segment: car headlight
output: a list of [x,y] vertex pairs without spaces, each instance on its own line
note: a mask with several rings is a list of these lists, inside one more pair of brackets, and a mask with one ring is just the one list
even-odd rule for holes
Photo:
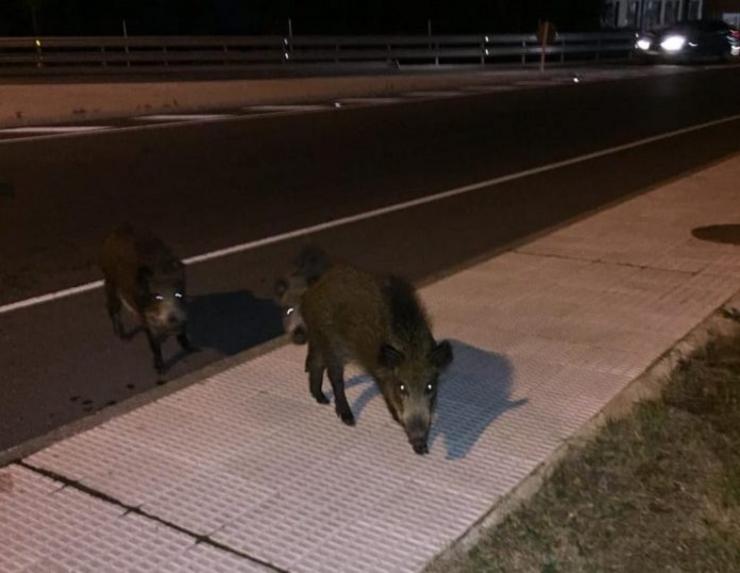
[[637,48],[638,48],[645,51],[649,50],[651,46],[651,42],[649,39],[645,38],[641,38],[637,40],[636,44]]
[[660,45],[665,51],[670,52],[675,52],[679,51],[683,49],[686,43],[686,37],[679,35],[670,35],[663,40]]

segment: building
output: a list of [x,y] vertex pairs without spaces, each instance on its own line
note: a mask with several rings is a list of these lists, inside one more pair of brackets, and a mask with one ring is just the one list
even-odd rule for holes
[[692,20],[701,19],[704,15],[705,4],[709,4],[709,0],[606,0],[604,4],[604,10],[602,18],[602,25],[606,28],[620,28],[647,29],[670,25],[681,20]]
[[602,18],[602,24],[604,28],[616,28],[649,29],[659,27],[668,26],[678,21],[711,18],[722,19],[736,27],[740,27],[740,0],[605,0]]

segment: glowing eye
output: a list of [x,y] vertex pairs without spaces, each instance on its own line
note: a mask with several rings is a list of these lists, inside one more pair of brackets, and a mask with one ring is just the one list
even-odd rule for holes
[[400,391],[403,393],[407,392],[406,391],[406,386],[403,384],[401,384],[400,387]]
[[433,390],[434,389],[432,384],[430,382],[426,387],[427,392],[432,392]]
[[183,298],[183,294],[180,292],[176,292],[174,296],[179,299],[181,299]]
[[163,296],[159,294],[155,294],[154,297],[155,300],[160,301],[164,300],[164,298]]
[[285,311],[285,315],[288,316],[289,316],[294,313],[295,309],[294,307],[290,307]]

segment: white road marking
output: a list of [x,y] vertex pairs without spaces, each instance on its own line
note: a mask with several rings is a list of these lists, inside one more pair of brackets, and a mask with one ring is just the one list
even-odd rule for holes
[[293,112],[316,111],[332,109],[332,107],[324,104],[287,104],[285,105],[256,105],[244,107],[242,109],[249,112],[264,112],[268,113],[277,112]]
[[398,97],[359,97],[355,98],[345,98],[339,99],[336,101],[344,105],[378,105],[398,103],[407,101],[406,99]]
[[[190,257],[183,260],[187,264],[195,264],[255,249],[368,219],[465,194],[520,179],[581,163],[708,128],[734,122],[740,120],[740,113],[730,116],[678,129],[560,161],[546,164],[518,172],[455,188],[434,194],[309,226]],[[24,308],[94,290],[103,286],[102,280],[93,282],[0,306],[0,315]]]
[[224,119],[234,117],[234,114],[157,114],[153,115],[136,116],[134,119],[141,121],[203,121]]
[[546,80],[524,80],[515,82],[513,85],[519,87],[547,87],[559,85],[569,81],[564,79],[550,79]]
[[471,92],[475,93],[477,92],[484,93],[495,92],[510,91],[515,89],[515,86],[511,85],[475,85],[473,86],[467,86],[463,88],[466,92]]
[[436,91],[431,91],[418,91],[406,92],[402,94],[404,97],[408,97],[415,98],[413,97],[432,98],[439,98],[454,97],[458,96],[465,95],[465,93],[461,91],[441,91],[443,90]]
[[[24,144],[33,141],[78,137],[94,136],[98,133],[112,130],[116,133],[168,129],[178,128],[190,124],[197,123],[194,119],[189,122],[178,121],[164,122],[153,122],[149,124],[144,124],[128,126],[102,126],[99,130],[55,133],[30,134],[26,137],[18,137],[0,138],[0,145]],[[296,115],[306,111],[316,111],[332,109],[332,106],[283,105],[279,106],[255,106],[259,107],[273,107],[280,108],[268,111],[281,112],[280,115]],[[676,73],[696,73],[714,67],[698,68],[676,69],[675,67],[668,71],[659,73],[653,73],[654,68],[643,71],[633,71],[636,77],[659,77]],[[266,113],[254,113],[241,115],[233,115],[222,120],[228,122],[251,120],[258,120],[270,116]],[[481,72],[481,75],[494,77],[496,72]],[[726,69],[730,67],[740,67],[740,65],[723,65],[716,68]],[[403,101],[413,101],[413,98],[407,98]],[[243,111],[250,111],[248,107]],[[292,108],[285,111],[288,107]]]
[[111,128],[108,126],[91,126],[87,125],[85,126],[31,126],[7,128],[0,129],[0,133],[17,134],[60,133],[77,133],[97,131]]

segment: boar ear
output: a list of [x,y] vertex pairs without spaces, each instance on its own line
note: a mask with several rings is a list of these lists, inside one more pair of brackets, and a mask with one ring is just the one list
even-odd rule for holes
[[288,282],[283,278],[279,278],[276,282],[274,286],[274,292],[278,297],[282,297],[288,289]]
[[446,340],[437,344],[433,349],[430,356],[431,360],[435,367],[439,368],[441,370],[446,368],[453,360],[453,352],[451,344]]
[[403,353],[389,344],[383,344],[380,349],[379,354],[378,361],[381,366],[389,369],[393,369],[399,366],[404,361],[405,357]]

